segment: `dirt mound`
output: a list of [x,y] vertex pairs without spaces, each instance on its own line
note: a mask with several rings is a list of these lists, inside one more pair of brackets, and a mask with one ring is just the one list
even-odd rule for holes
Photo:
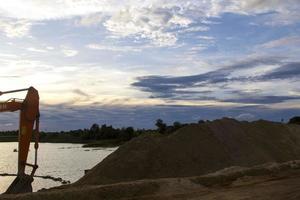
[[206,200],[213,199],[236,200],[254,199],[261,200],[283,200],[281,199],[298,200],[300,197],[300,159],[294,161],[286,162],[281,164],[275,163],[269,163],[248,168],[244,167],[232,167],[221,170],[211,174],[200,176],[177,178],[153,179],[103,185],[90,185],[74,187],[63,189],[60,188],[47,190],[42,192],[16,195],[1,195],[0,199],[31,200],[37,199],[50,200],[54,199],[59,200],[64,200],[73,199],[84,200],[88,199],[93,200],[103,199],[116,200],[135,199],[142,200],[156,200],[193,199]]
[[160,137],[147,136],[137,138],[122,146],[116,151],[96,166],[86,175],[73,185],[77,186],[84,184],[92,185],[97,184],[105,184],[144,179],[197,176],[215,171],[232,166],[243,166],[247,167],[268,162],[281,162],[300,159],[300,125],[286,125],[279,123],[265,121],[247,122],[241,122],[231,119],[225,118],[202,124],[194,124],[187,126],[168,136]]

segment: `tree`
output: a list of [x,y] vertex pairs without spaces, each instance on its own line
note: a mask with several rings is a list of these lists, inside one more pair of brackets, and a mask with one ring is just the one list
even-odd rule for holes
[[199,119],[198,124],[202,124],[206,122],[204,120],[200,120]]
[[90,130],[91,136],[91,138],[95,138],[96,140],[96,136],[99,134],[100,130],[99,125],[95,123],[91,126]]
[[296,116],[292,118],[291,118],[288,123],[289,124],[296,124],[300,125],[300,116]]
[[104,125],[101,126],[101,135],[100,133],[101,137],[99,138],[104,139],[114,139],[118,137],[120,131],[119,129],[115,129],[111,126],[112,125],[108,126],[104,124]]
[[173,124],[174,129],[176,130],[182,127],[181,123],[177,121],[176,120]]
[[123,132],[121,136],[123,140],[127,141],[131,140],[134,136],[134,131],[133,127],[128,127],[124,130],[123,131]]
[[162,119],[157,119],[156,122],[156,124],[155,124],[158,128],[158,132],[163,134],[164,133],[165,133],[167,125],[164,123]]

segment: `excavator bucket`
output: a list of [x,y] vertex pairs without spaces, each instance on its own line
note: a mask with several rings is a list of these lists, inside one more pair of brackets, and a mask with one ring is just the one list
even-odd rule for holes
[[24,175],[17,176],[10,186],[9,187],[4,194],[14,194],[25,193],[32,192],[32,185],[33,180],[32,176],[24,174]]

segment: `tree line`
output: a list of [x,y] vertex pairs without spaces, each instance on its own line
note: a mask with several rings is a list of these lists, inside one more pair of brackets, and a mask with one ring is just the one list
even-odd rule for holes
[[[56,131],[52,132],[40,131],[40,141],[45,142],[49,141],[50,142],[85,142],[99,140],[117,140],[126,142],[137,136],[145,134],[168,134],[173,132],[187,124],[182,124],[179,122],[174,122],[173,125],[168,125],[161,119],[157,119],[155,123],[157,129],[136,129],[130,126],[121,128],[116,128],[111,125],[105,125],[107,124],[100,125],[96,123],[92,124],[90,128],[73,130],[67,131]],[[4,138],[18,138],[18,131],[0,131],[0,140]]]
[[48,139],[57,137],[58,138],[73,139],[77,138],[77,139],[85,141],[94,140],[113,140],[128,141],[137,136],[145,134],[169,134],[173,132],[186,125],[179,122],[174,122],[173,125],[168,125],[161,119],[157,119],[155,123],[156,129],[136,129],[130,126],[121,128],[116,128],[111,125],[105,125],[107,124],[100,125],[96,123],[92,124],[89,129],[82,129],[66,131],[54,132],[40,132],[40,138],[43,142],[43,139]]
[[[179,123],[181,122],[175,121],[172,125],[168,125],[161,119],[157,119],[155,123],[156,129],[136,129],[130,126],[128,127],[118,128],[112,127],[114,126],[104,124],[100,126],[99,124],[95,123],[88,129],[81,129],[66,131],[53,132],[49,132],[41,131],[40,134],[40,140],[45,142],[49,141],[50,142],[84,142],[100,140],[115,140],[122,141],[126,142],[137,136],[145,134],[158,134],[163,135],[170,134],[183,127],[189,124]],[[18,131],[0,131],[0,140],[5,137],[12,138],[18,138]],[[300,124],[300,117],[297,116],[290,119],[288,123],[291,124]],[[206,122],[202,120],[198,120],[198,124],[204,123]]]

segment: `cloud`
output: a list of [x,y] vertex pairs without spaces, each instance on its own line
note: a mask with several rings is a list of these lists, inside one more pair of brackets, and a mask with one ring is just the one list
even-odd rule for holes
[[7,37],[12,38],[19,38],[28,35],[32,25],[32,23],[27,20],[17,20],[4,18],[0,18],[0,31],[4,33]]
[[280,63],[279,59],[272,57],[267,57],[263,58],[258,58],[252,59],[245,61],[241,61],[228,66],[223,67],[217,70],[208,72],[203,74],[189,76],[175,77],[150,76],[137,78],[140,80],[132,85],[143,88],[148,91],[151,91],[151,87],[164,89],[180,87],[197,86],[205,84],[209,84],[222,83],[230,80],[229,75],[234,71],[240,69],[244,69],[253,68],[259,65],[271,65]]
[[276,95],[270,96],[261,96],[258,94],[252,94],[251,97],[248,93],[248,96],[242,96],[237,98],[231,99],[227,99],[222,101],[230,102],[243,103],[262,104],[269,104],[280,103],[291,100],[300,100],[300,97],[298,96],[274,96]]
[[[261,13],[270,11],[271,10],[279,10],[286,9],[286,6],[289,6],[289,4],[298,2],[295,0],[289,0],[285,1],[277,0],[249,0],[245,1],[239,1],[235,2],[236,9],[240,9],[240,11],[247,12]],[[283,8],[279,9],[281,8],[279,7],[285,7]]]
[[268,49],[272,48],[281,47],[299,46],[300,44],[300,36],[288,36],[290,37],[285,37],[270,41],[260,45],[259,44],[259,48],[264,48]]
[[125,45],[119,46],[110,45],[100,44],[89,44],[85,46],[88,47],[86,48],[97,50],[107,51],[122,52],[131,52],[129,51],[135,52],[139,52],[144,48],[146,47],[135,46],[137,47],[133,46],[123,46]]
[[62,47],[61,51],[64,55],[66,57],[72,57],[76,56],[79,52],[77,50],[73,49],[69,48],[71,47],[62,46],[61,49]]
[[[266,90],[243,93],[246,88],[256,89],[265,89],[263,88],[259,88],[259,83],[264,84],[265,82],[269,82],[283,80],[288,81],[299,80],[300,74],[300,62],[284,62],[273,57],[260,58],[253,58],[247,61],[234,63],[216,70],[197,75],[173,77],[161,76],[150,76],[140,77],[132,85],[140,90],[151,94],[152,98],[178,99],[185,100],[191,99],[206,100],[214,100],[226,102],[252,104],[270,104],[279,103],[291,100],[299,100],[300,96],[293,96],[287,93],[286,87],[284,94],[272,95]],[[273,66],[268,70],[261,73],[255,73],[251,75],[248,73],[236,73],[240,71],[257,68],[262,70],[269,65]],[[277,88],[279,93],[280,89],[281,88]],[[256,87],[253,83],[256,82]],[[209,92],[206,91],[209,87]]]
[[131,9],[122,10],[118,13],[114,15],[108,20],[103,24],[107,29],[114,34],[119,36],[126,37],[130,36],[149,39],[159,46],[170,46],[176,43],[177,39],[175,34],[166,30],[176,26],[181,26],[185,27],[191,22],[186,18],[174,15],[170,9],[154,8],[141,8],[143,9],[129,8]]
[[204,36],[200,35],[196,37],[196,38],[204,40],[213,41],[215,40],[215,38],[211,36]]
[[74,93],[81,96],[87,97],[91,96],[90,95],[79,89],[74,89],[73,92]]
[[283,26],[292,25],[297,23],[300,21],[300,17],[299,8],[300,10],[299,2],[295,2],[294,5],[296,5],[296,7],[290,10],[286,10],[285,12],[274,13],[267,16],[265,16],[265,24],[271,26]]
[[11,76],[7,75],[9,76],[0,76],[0,78],[10,79],[15,78],[20,78],[20,76]]
[[96,14],[92,14],[85,16],[84,16],[79,19],[75,21],[75,25],[80,26],[88,27],[93,26],[98,26],[104,19],[105,17],[106,16],[101,13],[94,13]]
[[238,13],[243,13],[248,15],[255,14],[253,15],[260,14],[267,14],[259,19],[263,21],[262,23],[266,25],[288,25],[296,23],[300,20],[300,13],[299,15],[300,4],[298,0],[287,0],[283,1],[279,0],[249,0],[245,1],[230,1],[234,3],[229,7],[229,12]]
[[[18,20],[15,24],[10,23],[3,28],[8,36],[16,36],[21,37],[30,30],[31,23],[45,21],[63,19],[74,19],[75,26],[103,26],[112,34],[117,37],[124,38],[133,38],[143,40],[148,40],[158,46],[172,46],[178,41],[180,34],[186,34],[192,32],[199,32],[209,30],[209,26],[216,23],[210,19],[219,17],[226,13],[253,15],[267,14],[266,17],[261,17],[265,24],[280,24],[285,25],[299,22],[300,16],[299,12],[300,6],[298,0],[288,0],[284,1],[278,0],[254,0],[244,1],[226,0],[222,1],[216,0],[202,1],[194,0],[190,1],[168,0],[125,1],[113,0],[64,0],[54,3],[50,1],[32,0],[28,1],[16,0],[11,0],[8,2],[0,3],[0,16]],[[10,27],[14,27],[15,31],[11,31]]]
[[4,2],[0,3],[0,7],[1,13],[12,18],[32,20],[34,21],[49,20],[54,20],[73,17],[76,16],[86,15],[112,8],[107,0],[101,1],[103,0],[62,0],[58,2],[53,3],[53,1],[45,0],[31,0],[27,1],[19,0],[11,0],[4,3]]
[[15,59],[19,57],[15,54],[14,54],[0,53],[0,58],[6,58]]
[[55,48],[51,46],[46,46],[46,49],[49,50],[54,50]]
[[207,26],[193,26],[191,27],[179,30],[178,29],[178,33],[186,33],[197,32],[202,31],[200,32],[204,31],[208,31],[209,29],[209,27]]
[[42,53],[46,53],[48,51],[44,49],[39,49],[32,47],[30,47],[25,49],[32,52]]
[[282,66],[275,69],[269,73],[266,74],[259,77],[258,78],[258,79],[263,80],[280,79],[290,79],[297,78],[297,80],[300,76],[300,62],[292,62],[282,65]]

